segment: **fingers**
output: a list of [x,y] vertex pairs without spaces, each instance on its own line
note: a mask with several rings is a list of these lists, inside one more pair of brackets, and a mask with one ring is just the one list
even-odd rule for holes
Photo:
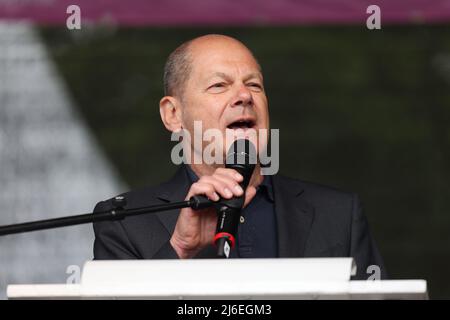
[[214,175],[209,177],[205,177],[201,179],[203,183],[208,183],[214,186],[215,190],[224,198],[228,199],[234,196],[239,196],[243,195],[244,191],[236,181],[226,176]]
[[238,182],[242,182],[243,180],[243,176],[236,171],[237,170],[226,168],[217,168],[214,174],[218,174],[220,175],[227,176],[232,179],[236,180]]
[[208,183],[204,183],[199,181],[191,185],[190,190],[186,199],[188,199],[193,196],[196,195],[206,195],[210,200],[217,201],[220,199],[220,196],[217,194],[213,185]]
[[188,197],[195,195],[201,194],[205,194],[210,199],[214,201],[218,201],[220,197],[227,199],[238,196],[242,196],[244,194],[244,190],[242,188],[239,184],[243,179],[242,175],[231,169],[220,168],[215,171],[213,175],[209,176],[204,176],[200,178],[198,182],[194,183],[191,187]]

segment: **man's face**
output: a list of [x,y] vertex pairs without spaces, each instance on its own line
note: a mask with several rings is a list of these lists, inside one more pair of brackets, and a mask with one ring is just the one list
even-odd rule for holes
[[[259,134],[259,129],[269,129],[268,103],[263,84],[262,74],[257,63],[249,51],[240,44],[231,40],[220,40],[215,39],[192,45],[191,51],[191,72],[182,97],[182,117],[183,127],[189,131],[192,137],[194,136],[194,121],[202,121],[203,131],[211,128],[215,128],[221,131],[224,138],[230,133],[243,137],[247,136],[259,151],[267,146],[267,135]],[[223,149],[224,155],[232,141],[223,141]],[[203,148],[210,143],[203,142]],[[249,134],[256,131],[256,136]],[[258,149],[258,139],[260,144]]]

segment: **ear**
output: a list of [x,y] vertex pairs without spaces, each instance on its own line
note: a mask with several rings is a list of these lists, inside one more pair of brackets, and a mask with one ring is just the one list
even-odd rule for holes
[[182,130],[181,113],[181,107],[179,101],[175,97],[171,96],[164,96],[160,101],[160,115],[163,123],[168,130],[172,132],[176,132]]

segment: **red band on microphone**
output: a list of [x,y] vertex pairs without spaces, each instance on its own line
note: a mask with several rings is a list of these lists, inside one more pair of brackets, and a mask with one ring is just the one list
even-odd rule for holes
[[214,244],[216,244],[217,240],[221,238],[227,238],[231,243],[231,247],[234,248],[235,244],[235,240],[234,236],[229,233],[225,232],[219,232],[221,233],[217,233],[214,238]]

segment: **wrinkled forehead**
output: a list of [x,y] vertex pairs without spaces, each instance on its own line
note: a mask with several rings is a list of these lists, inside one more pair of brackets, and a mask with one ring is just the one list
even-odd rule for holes
[[246,76],[250,74],[258,74],[262,79],[262,74],[260,66],[249,49],[240,43],[231,41],[217,41],[210,43],[192,44],[190,50],[192,75],[198,79],[198,80],[210,77],[216,74],[228,74],[231,76],[241,75],[239,76]]

